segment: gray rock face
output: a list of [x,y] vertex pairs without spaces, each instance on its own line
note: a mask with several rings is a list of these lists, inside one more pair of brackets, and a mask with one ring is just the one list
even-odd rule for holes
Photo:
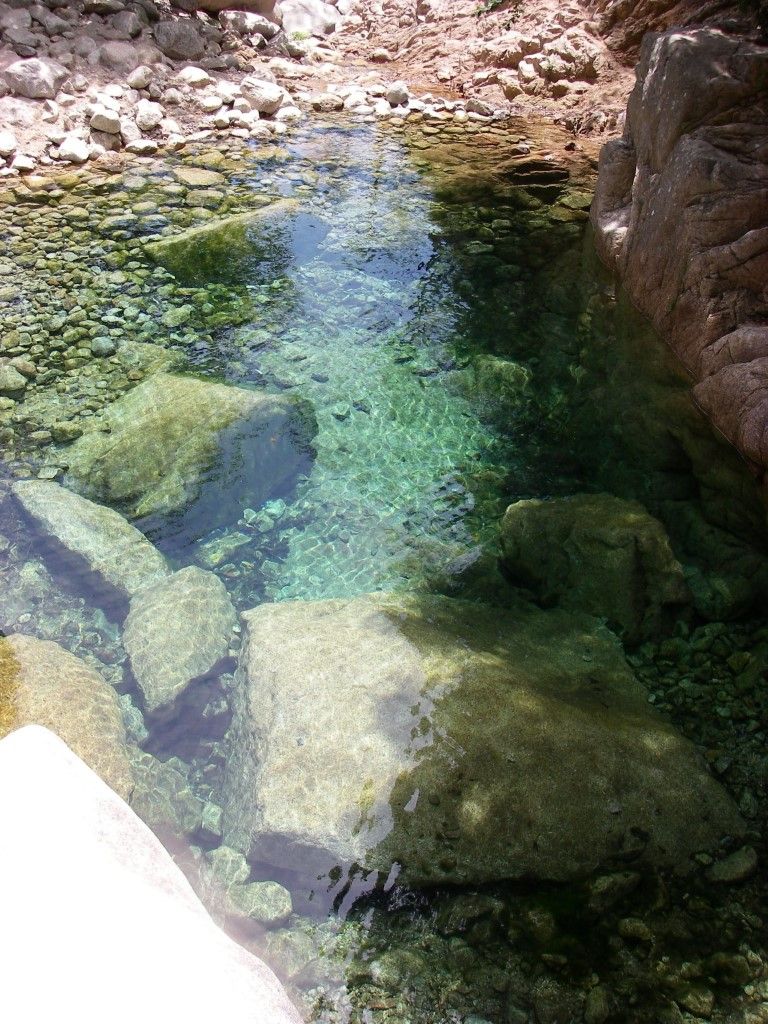
[[54,61],[36,58],[14,62],[6,68],[4,74],[5,80],[12,93],[23,97],[39,99],[53,99],[70,73],[67,69]]
[[[270,969],[217,928],[167,851],[141,820],[49,731],[29,726],[0,742],[0,798],[12,840],[0,843],[0,872],[6,881],[0,948],[4,969],[4,996],[13,1007],[24,1007],[16,1019],[36,1022],[63,1019],[92,1024],[107,1016],[116,1021],[135,1021],[149,1013],[156,1020],[196,1022],[222,1020],[232,1024],[301,1024],[301,1019]],[[125,985],[125,963],[131,963],[142,984]],[[44,908],[45,928],[32,908]],[[88,984],[82,984],[83,965],[88,965]]]
[[601,617],[630,644],[658,635],[673,624],[691,601],[681,566],[674,556],[664,526],[637,503],[606,494],[583,494],[554,500],[522,500],[508,508],[501,526],[502,562],[514,581],[530,589],[545,606],[553,604]]
[[107,585],[126,598],[169,575],[170,570],[162,554],[134,527],[115,511],[92,502],[51,481],[32,480],[16,482],[12,488],[13,495],[24,511],[45,534],[78,559],[83,561],[88,571],[98,574]]
[[124,628],[123,643],[131,661],[132,670],[145,698],[147,712],[151,713],[172,704],[193,680],[210,673],[227,654],[237,622],[236,612],[222,582],[214,574],[195,567],[188,567],[143,590],[133,598]]
[[592,211],[598,249],[604,261],[617,272],[633,302],[665,338],[695,379],[694,398],[719,430],[755,466],[762,479],[768,467],[768,328],[765,322],[765,282],[768,271],[768,253],[765,211],[768,186],[767,135],[764,103],[768,48],[750,43],[737,36],[704,30],[645,36],[634,90],[629,100],[624,138],[607,143],[601,154],[598,185]]
[[162,53],[174,60],[197,60],[204,56],[205,50],[205,39],[192,21],[160,21],[154,28],[154,37],[157,44]]
[[737,811],[720,786],[699,766],[693,747],[648,708],[646,692],[630,673],[615,637],[589,617],[539,611],[523,604],[509,612],[445,598],[368,595],[357,599],[263,605],[247,613],[223,801],[225,842],[257,860],[341,880],[358,866],[377,870],[382,881],[392,870],[412,884],[473,883],[505,878],[569,879],[628,858],[685,869],[690,855],[744,829]]
[[125,742],[125,733],[117,694],[96,670],[55,643],[20,634],[0,638],[0,738],[25,725],[36,724],[50,729],[62,739],[118,794],[127,798],[133,789],[134,782]]
[[87,496],[126,508],[132,516],[148,516],[160,525],[172,525],[174,531],[205,532],[238,518],[244,507],[254,507],[291,485],[298,471],[309,466],[312,440],[316,432],[314,417],[307,404],[284,397],[158,372],[107,408],[103,419],[108,432],[96,429],[81,436],[68,452],[70,481]]

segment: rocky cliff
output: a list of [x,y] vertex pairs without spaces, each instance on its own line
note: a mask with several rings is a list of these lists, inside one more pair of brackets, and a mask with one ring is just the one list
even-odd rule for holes
[[598,248],[604,261],[616,271],[634,304],[651,320],[693,376],[695,399],[714,424],[753,466],[764,487],[768,461],[768,48],[711,29],[646,36],[642,46],[636,85],[629,100],[624,137],[606,144],[601,154],[599,180],[592,216]]

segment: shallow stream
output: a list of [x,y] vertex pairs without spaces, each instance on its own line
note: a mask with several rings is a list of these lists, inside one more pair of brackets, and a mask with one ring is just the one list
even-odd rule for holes
[[[690,405],[685,377],[596,264],[586,222],[594,171],[586,158],[565,156],[565,136],[523,123],[500,128],[321,122],[291,130],[278,146],[222,151],[203,146],[105,178],[95,175],[4,194],[6,272],[23,283],[1,291],[5,355],[38,364],[24,396],[4,400],[0,429],[5,477],[67,480],[68,445],[112,401],[161,368],[308,402],[318,425],[312,453],[294,480],[214,529],[182,530],[174,517],[137,520],[176,569],[195,564],[220,576],[239,611],[266,603],[352,597],[377,591],[454,596],[507,609],[527,593],[499,569],[499,523],[507,506],[521,499],[604,492],[639,501],[665,524],[696,606],[626,654],[657,708],[693,741],[742,811],[754,846],[764,843],[767,705],[761,686],[768,663],[768,635],[759,609],[766,590],[763,519],[747,472]],[[275,860],[251,865],[251,880],[271,879],[289,888],[295,913],[269,928],[233,911],[204,860],[222,840],[217,822],[238,640],[225,663],[167,723],[147,716],[121,642],[121,617],[28,526],[10,499],[3,504],[1,628],[57,641],[98,669],[119,692],[138,782],[133,804],[170,846],[220,920],[286,979],[312,1021],[547,1023],[586,1020],[744,1020],[743,1007],[768,1004],[762,947],[765,892],[752,880],[736,902],[702,882],[682,883],[654,873],[607,913],[595,910],[584,886],[523,881],[426,889],[328,884],[325,892]],[[284,217],[264,227],[211,278],[203,261],[182,280],[147,257],[146,242],[249,208],[265,197],[295,200]],[[214,470],[206,483],[214,502],[232,483]],[[744,691],[748,663],[756,688]]]

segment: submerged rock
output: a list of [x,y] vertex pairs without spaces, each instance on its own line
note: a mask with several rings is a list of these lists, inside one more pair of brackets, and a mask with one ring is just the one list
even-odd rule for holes
[[286,217],[297,209],[298,205],[294,200],[267,201],[261,208],[219,219],[187,230],[179,234],[147,243],[144,249],[152,260],[169,270],[180,281],[188,285],[214,281],[225,282],[241,281],[249,263],[261,260],[273,255],[274,237],[273,232],[264,233],[264,229],[279,227]]
[[42,725],[55,732],[118,794],[126,798],[133,788],[133,779],[125,741],[125,732],[117,694],[98,672],[54,642],[20,634],[0,638],[0,737],[22,726],[32,724]]
[[[41,728],[26,728],[0,742],[0,796],[11,841],[0,844],[0,872],[7,881],[0,932],[0,953],[4,966],[4,996],[13,1007],[23,1007],[23,1020],[38,1021],[65,1018],[89,1024],[103,1021],[107,1006],[112,1020],[139,1020],[149,1012],[154,1019],[200,1022],[221,1019],[234,1024],[300,1024],[300,1019],[274,975],[262,962],[218,930],[161,843],[126,804],[120,800],[52,734]],[[136,984],[126,984],[127,965]],[[42,908],[44,927],[39,914],[31,906]]]
[[263,605],[244,614],[245,639],[234,697],[234,716],[223,801],[225,842],[258,860],[341,881],[355,866],[401,877],[410,884],[473,883],[506,878],[571,879],[606,865],[635,861],[686,869],[689,855],[743,829],[738,813],[724,791],[698,764],[694,748],[649,709],[646,692],[631,674],[615,637],[591,618],[559,611],[542,612],[523,603],[511,612],[446,598],[369,595],[357,599]]
[[51,481],[28,480],[14,483],[12,492],[16,500],[42,531],[68,553],[84,563],[87,570],[98,575],[111,589],[116,591],[124,598],[129,598],[143,588],[159,581],[169,574],[170,570],[163,556],[141,533],[114,510],[88,500]]
[[173,703],[194,680],[209,673],[226,657],[237,622],[237,615],[224,585],[215,574],[188,566],[133,597],[125,624],[123,640],[135,678],[144,696],[147,713],[152,713]]
[[180,376],[156,373],[106,409],[101,427],[78,438],[68,453],[70,482],[87,496],[123,507],[134,517],[173,517],[173,534],[190,531],[201,534],[237,519],[244,507],[257,505],[291,487],[298,472],[309,464],[316,425],[309,405],[301,400]]
[[602,617],[630,644],[656,637],[676,621],[690,600],[681,565],[676,560],[664,527],[639,504],[607,494],[582,495],[552,500],[534,499],[519,501],[508,508],[501,525],[502,562],[513,580],[531,589],[539,601],[546,605],[556,604]]

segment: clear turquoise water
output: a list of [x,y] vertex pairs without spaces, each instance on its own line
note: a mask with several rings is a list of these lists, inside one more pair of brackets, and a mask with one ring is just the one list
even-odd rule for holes
[[314,467],[290,498],[250,512],[235,532],[251,539],[234,553],[237,592],[246,603],[248,591],[273,601],[341,596],[406,585],[414,573],[413,560],[449,565],[476,555],[476,542],[468,518],[476,502],[467,478],[481,466],[501,468],[514,441],[502,437],[483,415],[482,403],[465,397],[467,299],[455,290],[457,269],[445,231],[435,219],[435,198],[428,184],[405,161],[401,143],[365,130],[329,130],[319,136],[330,157],[314,163],[319,181],[310,189],[296,168],[303,156],[301,140],[294,145],[296,159],[266,178],[260,171],[242,177],[253,189],[300,197],[301,209],[281,230],[274,258],[255,264],[245,284],[258,312],[252,322],[225,333],[193,358],[198,368],[234,383],[289,391],[311,401],[319,426]]

